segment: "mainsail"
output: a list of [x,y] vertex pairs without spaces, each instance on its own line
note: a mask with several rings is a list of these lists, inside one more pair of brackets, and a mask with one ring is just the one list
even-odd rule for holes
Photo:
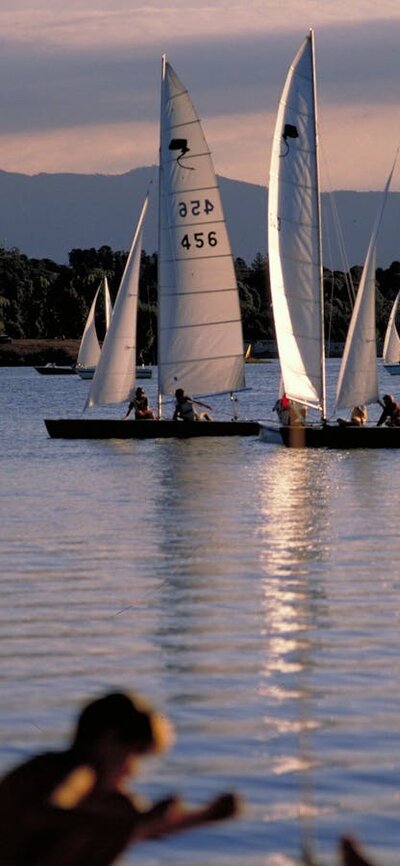
[[104,277],[97,290],[90,309],[80,344],[77,360],[77,366],[82,368],[93,367],[97,365],[101,351],[97,335],[95,324],[95,315],[98,297],[103,286],[104,294],[105,328],[107,333],[111,320],[112,308],[107,277]]
[[313,32],[309,33],[297,54],[289,70],[280,102],[274,135],[270,168],[268,238],[270,276],[274,318],[284,391],[289,398],[321,410],[325,417],[325,389],[320,208],[317,143],[316,94]]
[[209,149],[188,92],[168,62],[163,57],[161,109],[159,195],[158,357],[159,395],[173,395],[178,387],[197,395],[233,391],[244,386],[244,368],[242,327],[235,271],[216,178]]
[[347,336],[338,379],[336,397],[336,407],[349,408],[359,405],[379,402],[379,392],[377,362],[375,307],[376,299],[375,284],[376,262],[376,246],[378,234],[395,165],[394,163],[386,183],[379,211],[376,218],[366,257]]
[[400,339],[396,324],[396,316],[400,299],[400,291],[396,298],[391,311],[385,335],[383,349],[383,361],[385,365],[400,364]]
[[141,258],[143,223],[149,199],[146,197],[140,216],[131,247],[117,296],[109,329],[106,335],[102,350],[87,400],[86,406],[91,407],[100,404],[120,403],[129,399],[135,382],[136,362],[136,329],[138,290]]

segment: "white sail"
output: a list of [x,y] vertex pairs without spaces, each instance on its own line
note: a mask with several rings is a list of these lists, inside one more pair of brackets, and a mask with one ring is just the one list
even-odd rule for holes
[[80,344],[77,360],[77,367],[95,367],[100,356],[100,348],[95,325],[95,314],[97,301],[102,284],[101,282],[97,290],[90,309]]
[[158,361],[159,391],[160,395],[173,394],[178,386],[193,394],[208,394],[235,390],[244,386],[244,357],[241,319],[235,271],[216,178],[209,149],[198,118],[187,91],[168,62],[163,57],[160,148],[160,166],[158,314]]
[[295,400],[325,411],[324,341],[323,328],[320,204],[318,168],[315,71],[313,32],[304,41],[290,68],[279,105],[272,150],[269,185],[268,247],[271,288],[275,326],[284,390],[287,396]]
[[105,321],[105,332],[107,333],[111,322],[112,312],[112,305],[111,298],[109,290],[108,281],[107,277],[105,275],[104,280],[104,299]]
[[349,408],[359,405],[373,403],[379,400],[376,341],[375,297],[376,249],[377,238],[394,169],[393,165],[385,187],[380,208],[373,229],[351,319],[339,372],[336,394],[336,407]]
[[396,298],[391,311],[385,335],[383,349],[383,361],[385,365],[394,364],[400,364],[400,337],[396,325],[396,318],[400,297],[400,291]]
[[77,358],[77,366],[82,368],[93,367],[97,365],[101,350],[97,335],[95,324],[95,315],[98,297],[103,285],[104,297],[105,321],[106,333],[111,320],[112,308],[107,277],[104,277],[97,290],[91,306],[82,337]]
[[106,335],[101,354],[92,383],[86,406],[91,407],[101,404],[121,403],[129,399],[135,382],[136,368],[136,327],[138,292],[141,256],[143,223],[149,199],[146,197],[135,233],[121,282],[117,296],[109,329]]

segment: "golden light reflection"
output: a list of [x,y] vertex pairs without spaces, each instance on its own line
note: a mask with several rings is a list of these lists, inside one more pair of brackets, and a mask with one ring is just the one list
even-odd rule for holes
[[260,526],[260,563],[262,575],[262,601],[264,617],[264,652],[260,683],[260,690],[266,702],[265,726],[267,731],[273,731],[276,742],[271,761],[271,772],[277,778],[283,778],[284,802],[278,805],[284,809],[294,794],[289,778],[297,778],[296,814],[305,847],[314,847],[312,820],[319,811],[313,802],[312,771],[316,765],[311,736],[319,726],[312,689],[310,684],[317,651],[313,638],[313,629],[323,614],[324,604],[323,570],[329,549],[329,480],[321,468],[321,458],[310,452],[302,453],[276,449],[265,464],[264,477],[259,485],[263,520]]

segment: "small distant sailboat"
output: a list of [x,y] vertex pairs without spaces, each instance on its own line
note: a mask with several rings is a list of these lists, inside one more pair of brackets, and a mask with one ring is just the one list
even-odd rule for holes
[[[92,418],[44,420],[50,436],[64,438],[141,438],[258,435],[259,422],[236,419],[213,421],[183,421],[164,419],[164,400],[173,398],[177,389],[181,388],[195,397],[226,393],[231,396],[244,387],[244,353],[239,298],[232,256],[217,182],[208,146],[199,120],[187,90],[164,56],[162,66],[161,118],[159,180],[158,369],[158,418],[145,420],[119,420]],[[137,302],[143,220],[147,206],[146,200],[138,225],[87,402],[87,407],[124,402],[131,398],[135,380]]]
[[384,340],[383,351],[383,362],[386,371],[393,375],[400,375],[400,337],[396,325],[396,318],[400,297],[400,291],[393,304],[386,331]]
[[76,371],[82,379],[92,379],[98,362],[100,357],[101,349],[97,334],[95,323],[95,317],[98,300],[101,290],[103,291],[103,298],[105,317],[105,332],[107,333],[111,320],[112,312],[112,306],[107,277],[104,276],[96,292],[87,318],[79,349],[76,366]]
[[[269,198],[269,256],[272,300],[282,379],[282,389],[285,399],[303,410],[317,410],[321,416],[318,423],[282,424],[278,427],[261,424],[261,438],[268,442],[279,441],[290,447],[361,448],[400,447],[400,428],[356,426],[327,423],[324,334],[320,191],[319,182],[315,60],[314,38],[312,30],[304,41],[290,68],[279,106],[271,159]],[[394,167],[387,182],[380,211],[371,238],[349,330],[337,389],[337,405],[348,407],[379,400],[376,359],[375,308],[375,250],[378,232]]]
[[[112,312],[112,306],[107,277],[105,276],[99,286],[91,306],[82,338],[78,355],[76,367],[76,371],[82,379],[93,379],[97,364],[100,357],[101,349],[97,335],[95,324],[95,317],[98,298],[103,287],[103,291],[105,318],[105,333],[107,333],[111,322]],[[136,378],[149,379],[152,377],[152,368],[141,363],[136,370]]]
[[49,362],[44,365],[40,365],[35,367],[36,371],[42,375],[75,375],[76,371],[75,366],[71,365],[59,365],[53,362]]

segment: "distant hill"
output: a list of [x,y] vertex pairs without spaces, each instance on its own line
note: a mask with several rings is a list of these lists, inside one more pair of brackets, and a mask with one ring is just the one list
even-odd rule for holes
[[[139,168],[122,175],[41,174],[31,176],[0,171],[0,245],[17,248],[30,257],[52,259],[59,263],[67,262],[70,249],[109,246],[115,250],[127,250],[147,187],[155,171],[151,168]],[[221,192],[234,255],[250,263],[258,252],[266,254],[266,192],[265,187],[220,177]],[[323,223],[330,227],[334,224],[331,202],[335,202],[339,222],[341,226],[349,266],[362,264],[380,198],[380,192],[342,192],[322,196]],[[394,260],[400,259],[400,193],[390,193],[379,239],[377,259],[378,265],[385,268]],[[144,235],[144,247],[149,254],[157,249],[157,191],[151,197]],[[327,267],[344,268],[336,233],[329,228],[329,240],[324,237],[324,261]]]

